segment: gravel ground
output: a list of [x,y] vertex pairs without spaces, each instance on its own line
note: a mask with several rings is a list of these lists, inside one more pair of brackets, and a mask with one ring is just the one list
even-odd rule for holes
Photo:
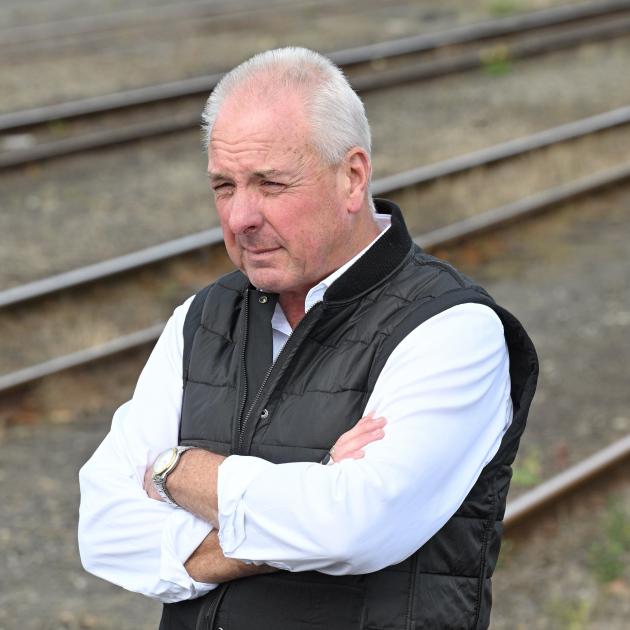
[[[3,28],[0,32],[0,37],[6,32],[18,27],[100,15],[105,15],[128,8],[128,3],[123,0],[8,0],[0,5],[0,17]],[[134,0],[134,8],[156,7],[173,4],[173,0]],[[185,5],[194,0],[181,0],[176,4]]]
[[[107,341],[121,335],[130,333],[167,318],[174,304],[181,302],[215,276],[229,269],[229,264],[218,250],[211,254],[193,255],[96,286],[88,287],[37,303],[0,313],[0,324],[6,332],[0,338],[0,372],[8,372]],[[630,126],[560,146],[489,169],[479,169],[464,175],[443,180],[434,185],[421,187],[391,196],[407,210],[406,217],[413,234],[418,234],[542,189],[615,165],[626,158],[626,148],[630,142]],[[24,335],[29,335],[29,344],[23,344]]]
[[[8,433],[0,467],[6,509],[0,529],[0,549],[3,570],[0,574],[0,630],[150,630],[156,628],[160,613],[160,605],[141,596],[126,592],[84,572],[80,566],[76,544],[76,521],[79,501],[77,479],[78,469],[102,437],[103,425],[93,418],[78,425],[15,427]],[[495,630],[587,630],[622,630],[630,612],[630,546],[626,536],[619,571],[615,559],[608,554],[606,564],[597,553],[616,541],[610,527],[611,516],[621,508],[626,510],[625,528],[630,524],[630,486],[624,488],[566,515],[554,526],[546,527],[524,542],[505,541],[494,583],[494,607],[491,627]]]
[[[460,252],[444,252],[458,265],[484,282],[499,301],[514,311],[525,324],[537,345],[542,363],[541,383],[517,464],[514,490],[519,491],[630,431],[626,370],[630,357],[628,330],[630,320],[626,298],[630,259],[630,191],[621,188],[591,201],[570,205],[564,211],[480,240]],[[78,562],[75,539],[77,499],[76,472],[106,431],[108,412],[102,396],[104,366],[99,377],[88,379],[86,374],[69,376],[48,385],[48,395],[58,403],[81,396],[89,409],[77,417],[67,410],[65,415],[47,416],[55,423],[6,427],[1,448],[0,479],[5,490],[5,514],[0,531],[0,554],[6,566],[0,575],[0,628],[152,628],[160,611],[150,602],[124,593],[82,573]],[[507,544],[495,583],[496,603],[493,623],[495,628],[623,628],[630,605],[627,540],[615,556],[596,554],[614,534],[607,524],[616,509],[600,503],[566,518],[553,531],[545,530],[525,545]],[[116,366],[117,380],[111,400],[120,401],[128,395],[138,366]],[[627,487],[616,499],[618,505],[627,506]],[[617,557],[622,561],[621,569],[610,578]]]
[[89,456],[102,436],[104,424],[86,421],[71,427],[18,427],[11,430],[2,449],[0,476],[3,487],[3,518],[0,527],[0,553],[2,568],[0,572],[0,630],[75,630],[93,628],[113,630],[138,630],[156,628],[160,607],[150,600],[127,593],[85,573],[79,563],[76,541],[76,525],[78,509],[78,468]]
[[494,603],[491,630],[627,630],[630,614],[630,483],[626,480],[625,484],[595,496],[585,496],[557,519],[547,523],[526,540],[513,540],[508,538],[504,545],[494,580]]
[[[562,213],[476,241],[476,245],[443,253],[482,282],[522,320],[534,338],[542,360],[541,383],[517,463],[512,496],[630,431],[626,376],[630,355],[627,293],[630,258],[630,190],[623,188],[567,207]],[[76,552],[77,470],[104,436],[113,405],[128,397],[141,364],[136,360],[57,377],[9,409],[9,416],[23,425],[4,427],[0,413],[0,474],[4,503],[0,537],[0,630],[105,628],[130,629],[154,628],[160,607],[82,573]],[[203,160],[195,134],[146,143],[136,147],[35,167],[3,178],[0,223],[0,285],[7,286],[203,228],[209,224]],[[377,176],[432,161],[628,103],[630,83],[618,79],[626,74],[630,41],[624,39],[516,64],[503,75],[475,73],[371,95],[365,100],[374,128]],[[625,629],[630,610],[628,546],[614,556],[625,564],[614,578],[590,550],[603,548],[612,535],[608,523],[617,510],[599,501],[522,544],[506,544],[495,584],[494,628]],[[403,200],[407,209],[423,208],[419,226],[441,221],[464,209],[490,207],[526,192],[624,160],[628,132],[619,129],[604,140],[592,139],[536,158],[537,170],[518,164],[503,166],[491,180],[484,170],[434,186]],[[125,328],[122,321],[151,323],[158,310],[144,310],[144,296],[160,292],[159,319],[196,283],[206,260],[194,269],[184,264],[168,271],[168,277],[146,274],[144,292],[125,284],[98,289],[111,300],[94,299],[91,311],[70,319],[71,304],[61,305],[46,332],[35,324],[27,345],[17,321],[3,320],[2,356],[21,361],[20,346],[42,344],[50,351],[61,349],[59,330],[72,329],[79,348],[93,343],[94,329],[103,341]],[[100,54],[102,77],[91,78],[79,70],[66,82],[68,70],[37,62],[40,83],[24,99],[52,98],[51,85],[63,86],[63,97],[117,85],[122,53],[130,60],[128,80],[149,82],[181,77],[185,65],[156,69],[135,59],[150,50],[141,46],[106,52],[97,41],[91,63]],[[403,9],[383,17],[379,36],[388,37],[408,19]],[[440,2],[436,21],[460,18],[454,3]],[[610,500],[627,507],[630,497],[627,487],[612,495]],[[474,3],[490,13],[513,2]],[[0,82],[0,94],[17,93],[13,71],[13,84]],[[243,37],[243,51],[254,44],[254,35]],[[316,27],[341,32],[323,22],[311,21]],[[115,0],[103,1],[98,7],[115,7]],[[165,39],[161,50],[173,53]]]
[[[205,161],[195,132],[90,154],[6,173],[2,178],[3,213],[0,218],[0,286],[5,287],[123,253],[207,227],[213,220],[205,175]],[[624,74],[630,49],[630,37],[605,44],[594,45],[545,57],[515,64],[510,73],[499,76],[477,71],[425,84],[404,86],[366,96],[366,104],[373,127],[376,177],[441,159],[623,105],[630,99],[630,82],[618,81]],[[544,168],[537,179],[545,182],[554,171],[566,177],[568,164],[579,174],[582,162],[574,156],[569,163],[562,159],[554,169]],[[609,162],[621,159],[623,144],[610,141],[610,148],[592,155],[586,168],[596,168],[597,157],[611,151]],[[447,183],[434,201],[438,212],[453,205]],[[514,192],[514,182],[507,177],[484,190],[502,190],[504,198]],[[496,197],[486,195],[475,198],[494,203]],[[406,207],[418,206],[415,200]]]
[[[4,177],[3,192],[9,211],[0,215],[0,282],[9,286],[172,238],[214,224],[204,172],[205,164],[196,134],[144,143],[126,151],[106,151],[88,160],[79,157]],[[418,165],[420,154],[425,164],[470,150],[622,104],[606,88],[630,51],[630,39],[549,57],[544,64],[529,62],[517,65],[511,73],[498,77],[476,72],[420,86],[410,86],[368,96],[367,105],[374,126],[377,176]],[[184,299],[205,282],[212,262],[195,256],[194,262],[180,261],[126,279],[0,315],[0,324],[7,332],[0,337],[0,371],[11,371],[128,333],[168,317],[174,304]],[[416,235],[452,221],[625,161],[630,138],[630,125],[488,168],[480,169],[393,196],[406,211],[411,231]],[[536,107],[521,109],[518,88],[526,82],[539,101]],[[483,126],[475,104],[490,94],[500,95],[483,112]],[[582,77],[581,99],[565,100],[563,96]],[[410,115],[422,110],[427,121],[415,122]],[[400,151],[383,131],[388,127],[397,139]],[[416,135],[403,132],[413,125],[423,131]],[[560,86],[553,92],[548,87],[554,79]],[[27,334],[31,342],[22,343]]]
[[[489,19],[508,13],[539,9],[560,4],[567,4],[566,0],[488,0],[472,3],[461,0],[400,0],[384,3],[377,0],[295,2],[279,10],[267,11],[262,1],[263,10],[234,16],[191,20],[170,20],[165,23],[138,26],[90,35],[88,39],[79,38],[53,50],[45,49],[30,54],[5,48],[5,57],[10,56],[11,61],[0,78],[0,112],[104,93],[223,70],[262,49],[291,44],[296,44],[327,51],[429,31],[441,30],[459,23]],[[236,2],[231,6],[236,7],[244,3]]]
[[605,194],[569,204],[557,212],[477,240],[467,247],[438,252],[487,286],[497,301],[511,310],[524,324],[538,349],[541,366],[539,386],[530,415],[529,426],[521,446],[513,489],[517,491],[535,484],[630,432],[630,396],[627,385],[627,367],[630,362],[630,311],[628,299],[630,255],[630,188],[620,187]]

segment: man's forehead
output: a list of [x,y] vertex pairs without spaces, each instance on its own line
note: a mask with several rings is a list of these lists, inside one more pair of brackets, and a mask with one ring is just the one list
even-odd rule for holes
[[258,177],[270,177],[293,172],[316,158],[309,136],[305,133],[300,134],[300,130],[287,131],[270,128],[267,133],[249,132],[243,129],[240,133],[224,134],[219,130],[211,136],[208,148],[208,171],[210,175],[225,174],[235,171]]
[[303,97],[294,90],[285,89],[274,93],[272,98],[268,93],[257,94],[250,91],[237,91],[227,97],[220,107],[212,130],[221,136],[237,134],[242,130],[259,130],[263,131],[272,130],[276,133],[281,133],[288,129],[305,130],[307,126],[307,117],[305,103]]

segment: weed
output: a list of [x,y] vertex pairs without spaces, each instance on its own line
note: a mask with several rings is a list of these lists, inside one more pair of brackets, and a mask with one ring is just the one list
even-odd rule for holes
[[606,583],[611,582],[622,576],[628,560],[626,556],[630,551],[630,515],[618,500],[612,499],[608,503],[603,525],[603,533],[601,539],[593,543],[589,550],[589,564],[597,579],[601,582]]
[[510,539],[503,539],[501,546],[500,551],[495,569],[499,570],[509,567],[512,558],[515,546],[514,545],[514,541]]
[[541,456],[539,451],[535,450],[531,450],[526,454],[513,467],[513,473],[512,482],[515,486],[525,488],[534,486],[542,481],[541,470]]
[[56,120],[48,123],[47,127],[51,133],[56,135],[60,135],[66,132],[66,123],[62,120]]
[[497,76],[507,74],[512,71],[512,66],[510,62],[510,52],[508,46],[499,44],[481,51],[480,56],[483,70],[489,74]]
[[552,621],[552,627],[564,630],[583,630],[589,627],[590,607],[588,600],[582,599],[576,600],[554,600],[549,605],[549,615]]
[[498,16],[503,16],[512,14],[523,10],[523,4],[522,0],[492,0],[487,3],[487,9],[491,15]]

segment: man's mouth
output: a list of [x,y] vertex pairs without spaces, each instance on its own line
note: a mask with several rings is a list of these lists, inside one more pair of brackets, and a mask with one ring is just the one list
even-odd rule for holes
[[264,256],[272,253],[281,248],[278,247],[272,247],[268,248],[245,248],[245,251],[251,256]]

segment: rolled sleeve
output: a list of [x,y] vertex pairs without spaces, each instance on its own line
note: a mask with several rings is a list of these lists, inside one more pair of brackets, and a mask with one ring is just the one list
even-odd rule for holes
[[213,528],[189,513],[148,497],[143,488],[144,472],[160,452],[177,443],[182,391],[182,326],[190,301],[177,309],[165,328],[139,378],[132,400],[120,407],[114,415],[110,431],[79,473],[81,495],[78,534],[79,551],[84,568],[95,575],[129,590],[169,603],[198,597],[217,585],[198,583],[189,576],[184,566],[187,559]]
[[190,577],[184,565],[187,560],[206,537],[213,529],[208,523],[200,519],[193,517],[185,511],[175,509],[167,518],[162,528],[160,563],[159,577],[161,582],[170,585],[171,597],[177,592],[176,600],[197,598],[213,589],[218,585],[197,582]]
[[224,554],[234,553],[245,540],[245,505],[243,500],[248,488],[254,479],[259,478],[263,471],[274,465],[266,461],[258,458],[232,455],[225,459],[221,464],[218,471],[218,483],[219,541]]

